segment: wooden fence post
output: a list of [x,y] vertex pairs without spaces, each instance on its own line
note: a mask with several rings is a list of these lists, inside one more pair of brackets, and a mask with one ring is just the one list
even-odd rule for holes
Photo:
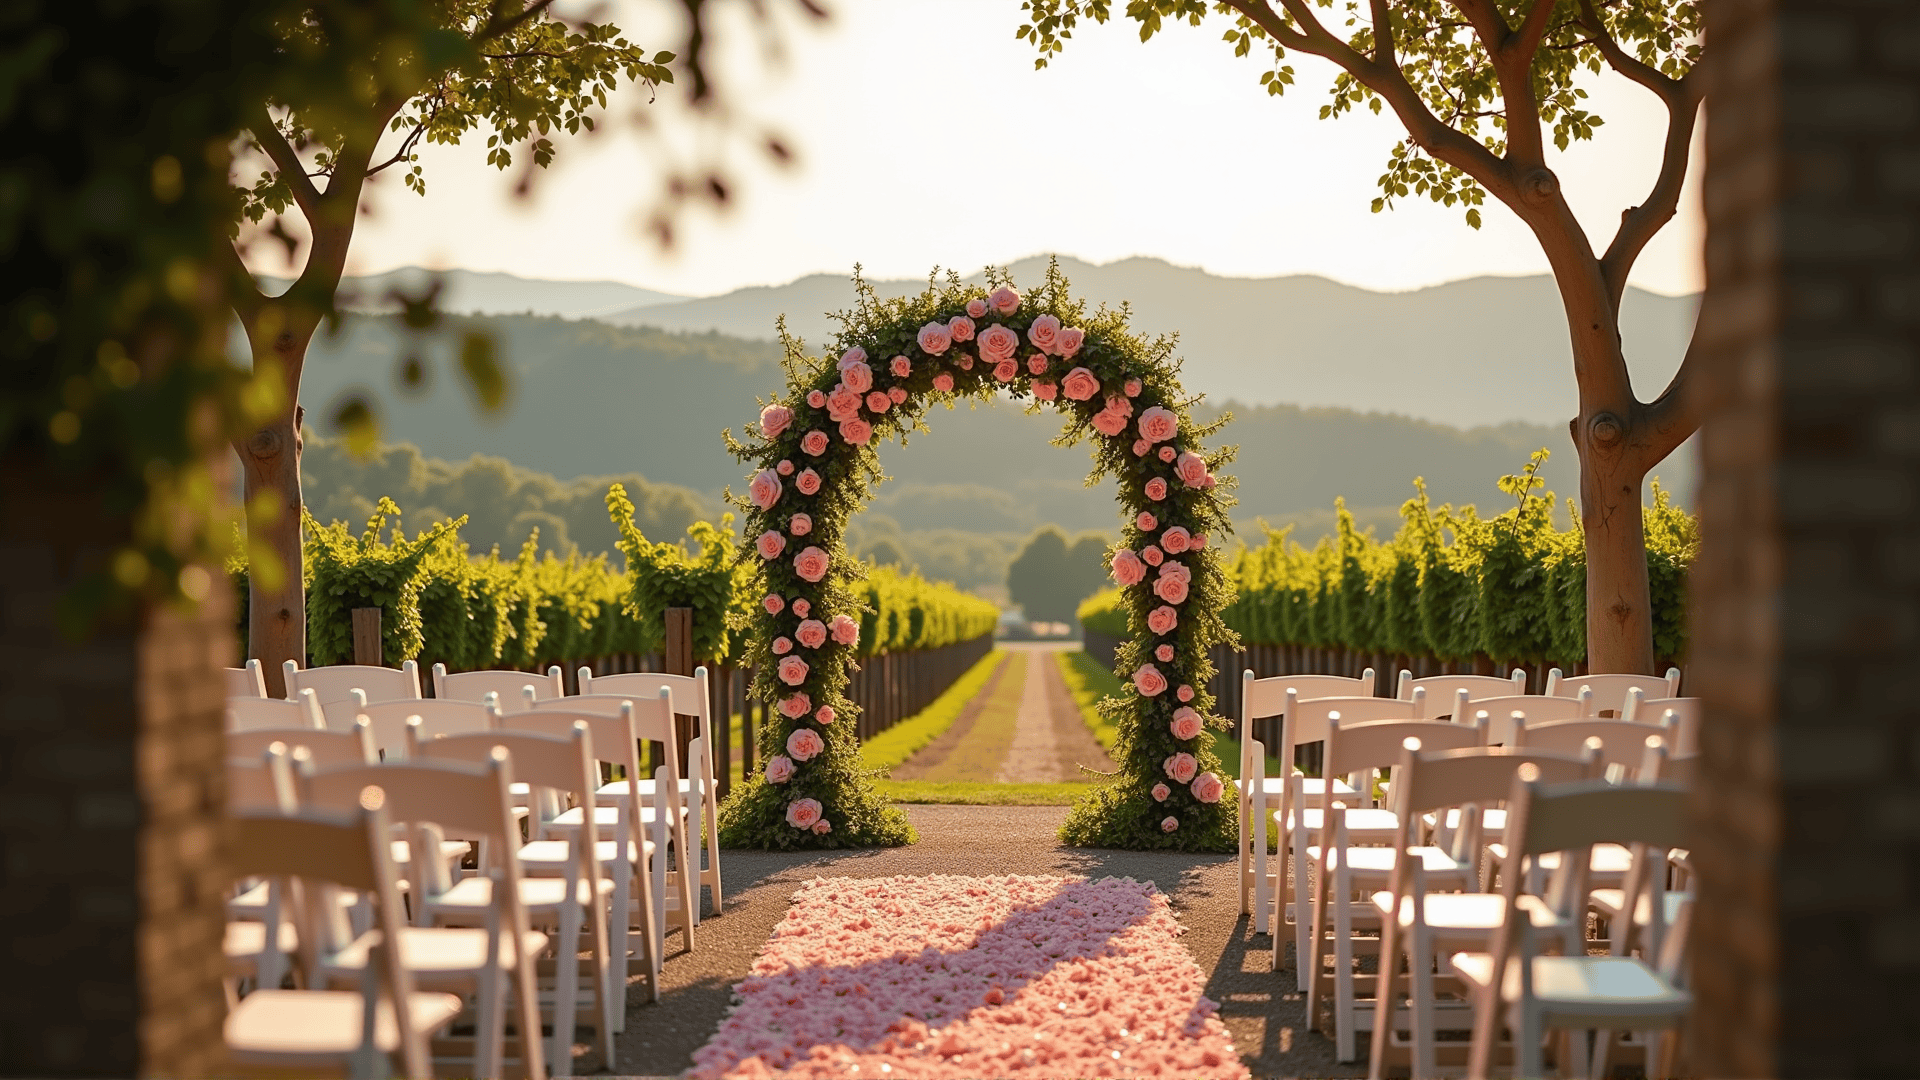
[[[687,676],[694,675],[693,630],[693,609],[684,607],[665,609],[665,639],[662,669],[664,673]],[[679,746],[675,749],[681,776],[688,776],[689,743],[695,718],[680,715],[677,733]]]
[[364,607],[351,609],[354,663],[358,665],[384,666],[384,659],[382,639],[382,609],[378,607]]

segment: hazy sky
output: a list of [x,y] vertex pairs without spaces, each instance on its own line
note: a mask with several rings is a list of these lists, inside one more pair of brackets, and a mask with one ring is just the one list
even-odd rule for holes
[[[647,143],[618,121],[608,135],[562,141],[557,163],[524,202],[510,197],[512,181],[484,164],[484,139],[424,152],[429,196],[404,191],[395,176],[377,185],[353,247],[352,270],[370,273],[410,264],[491,270],[558,279],[611,279],[676,293],[704,295],[864,264],[871,276],[923,276],[934,263],[967,271],[1047,251],[1103,262],[1142,254],[1237,277],[1313,273],[1376,289],[1407,289],[1472,275],[1544,273],[1545,261],[1526,228],[1491,199],[1480,232],[1465,227],[1458,210],[1410,200],[1378,216],[1368,210],[1386,154],[1402,130],[1390,116],[1317,120],[1333,68],[1311,57],[1295,57],[1299,83],[1284,98],[1269,98],[1257,82],[1262,67],[1218,40],[1225,23],[1174,27],[1143,45],[1130,21],[1084,28],[1048,71],[1034,71],[1032,47],[1012,36],[1021,16],[1017,0],[831,0],[831,24],[790,28],[788,57],[772,71],[748,35],[731,35],[728,67],[746,74],[746,105],[799,151],[799,164],[782,173],[736,151],[739,198],[730,213],[689,218],[676,252],[661,254],[640,224],[659,183]],[[1608,121],[1596,138],[1553,162],[1596,247],[1603,247],[1621,210],[1640,201],[1655,174],[1664,114],[1651,95],[1612,76],[1592,80],[1593,107]],[[1680,214],[1641,256],[1633,281],[1669,295],[1700,288],[1698,183],[1691,180]],[[651,48],[672,45],[670,31],[646,25],[665,4],[627,2],[613,9]],[[667,91],[666,137],[690,146],[694,137],[673,120]],[[631,113],[636,94],[615,98],[615,121]]]

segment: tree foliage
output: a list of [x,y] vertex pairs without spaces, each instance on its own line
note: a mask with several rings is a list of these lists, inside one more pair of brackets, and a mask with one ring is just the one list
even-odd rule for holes
[[1070,541],[1058,527],[1048,526],[1036,531],[1009,566],[1007,580],[1010,596],[1030,621],[1071,622],[1081,599],[1100,590],[1106,579],[1105,558],[1109,540],[1099,533],[1086,533]]

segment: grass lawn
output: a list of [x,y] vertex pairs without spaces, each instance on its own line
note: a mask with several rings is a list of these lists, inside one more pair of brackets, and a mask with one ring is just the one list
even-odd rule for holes
[[1010,652],[1003,672],[993,690],[983,701],[967,734],[937,766],[933,767],[923,779],[929,781],[963,781],[985,783],[994,781],[1005,761],[1014,739],[1020,705],[1024,692],[1029,655],[1024,652]]
[[913,780],[907,781],[877,780],[874,787],[882,796],[895,803],[926,803],[982,805],[1070,805],[1092,789],[1093,784],[1074,782],[1042,783],[1008,783],[956,781]]
[[902,763],[948,730],[958,718],[965,705],[978,694],[993,672],[1008,655],[1004,650],[995,649],[979,661],[922,711],[882,732],[861,746],[862,765],[868,770],[885,771]]
[[[1099,714],[1096,705],[1103,697],[1122,694],[1123,685],[1116,675],[1084,651],[1069,651],[1055,654],[1067,686],[1095,739],[1111,751],[1118,734],[1117,727]],[[1238,741],[1223,732],[1209,729],[1214,751],[1220,758],[1223,772],[1227,778],[1237,779],[1240,750]],[[1269,755],[1266,762],[1266,776],[1278,776],[1278,760]]]

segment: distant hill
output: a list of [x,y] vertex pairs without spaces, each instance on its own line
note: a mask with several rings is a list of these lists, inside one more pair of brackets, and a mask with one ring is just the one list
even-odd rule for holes
[[[343,278],[339,300],[346,309],[367,312],[396,312],[399,306],[386,297],[396,287],[409,296],[419,295],[436,275],[443,284],[437,307],[444,312],[460,314],[507,314],[530,313],[576,318],[593,318],[642,310],[651,305],[682,301],[688,298],[611,281],[559,281],[523,278],[509,273],[460,270],[429,271],[415,266],[373,275]],[[279,294],[289,283],[288,279],[267,277],[262,282],[269,292]]]
[[[1462,427],[1519,421],[1564,426],[1576,403],[1568,331],[1551,277],[1480,277],[1403,293],[1374,292],[1307,275],[1258,279],[1223,277],[1145,257],[1098,265],[1063,257],[1060,261],[1076,295],[1094,305],[1131,303],[1135,328],[1154,334],[1179,334],[1186,387],[1222,400],[1398,413]],[[838,329],[825,313],[850,307],[855,295],[844,276],[818,274],[780,286],[745,288],[716,297],[657,303],[603,316],[609,322],[772,339],[777,316],[818,351]],[[1637,389],[1645,399],[1657,395],[1677,368],[1692,332],[1697,300],[1629,289],[1623,305],[1622,332]],[[1017,284],[1038,285],[1047,262],[1035,256],[1010,266]],[[872,281],[883,295],[903,295],[924,288],[924,280]]]
[[[387,438],[412,442],[427,456],[458,462],[483,453],[556,478],[638,474],[655,483],[681,485],[710,499],[729,484],[739,488],[745,468],[726,453],[719,434],[757,416],[757,401],[782,389],[777,346],[714,333],[688,334],[546,317],[496,316],[448,319],[450,329],[479,328],[494,335],[514,379],[514,399],[503,415],[483,419],[451,385],[448,334],[426,343],[423,351],[440,386],[421,398],[402,396],[392,374],[408,343],[394,317],[348,316],[338,337],[317,337],[305,371],[305,396],[311,417],[324,418],[327,403],[350,386],[370,387],[378,393]],[[1575,491],[1575,464],[1563,425],[1517,424],[1466,429],[1407,417],[1330,408],[1233,405],[1236,419],[1221,438],[1242,448],[1229,472],[1240,479],[1238,521],[1325,512],[1338,494],[1356,508],[1396,506],[1411,493],[1411,477],[1424,474],[1436,501],[1498,500],[1494,480],[1522,468],[1529,452],[1544,445],[1555,451],[1545,478],[1562,495]],[[1002,399],[995,404],[929,412],[929,430],[882,455],[892,479],[878,487],[872,511],[908,530],[944,529],[1023,536],[1046,522],[1074,531],[1114,527],[1112,490],[1085,487],[1088,450],[1049,446],[1060,427],[1053,415],[1029,416]],[[1684,497],[1692,490],[1687,461],[1674,461],[1659,471]]]

